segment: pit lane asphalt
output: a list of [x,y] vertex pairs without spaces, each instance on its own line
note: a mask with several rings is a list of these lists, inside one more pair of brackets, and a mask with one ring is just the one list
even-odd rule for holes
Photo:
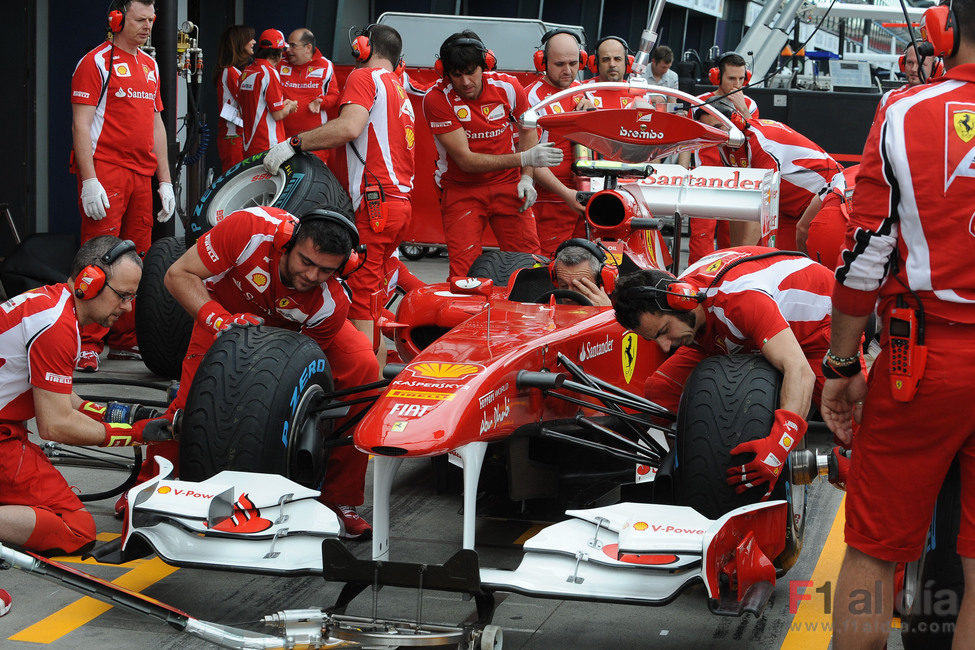
[[[492,622],[504,628],[504,648],[722,648],[827,648],[830,638],[823,596],[824,584],[834,585],[842,555],[842,493],[822,481],[809,488],[804,547],[797,564],[778,582],[763,617],[721,618],[708,613],[703,586],[691,587],[667,607],[658,608],[539,599],[511,594],[499,604]],[[318,578],[281,578],[193,569],[174,569],[153,556],[121,567],[73,558],[63,558],[70,566],[119,583],[205,620],[260,630],[259,618],[282,609],[326,607],[333,603],[341,587]],[[16,570],[0,572],[0,586],[13,594],[13,609],[0,620],[0,648],[93,648],[97,647],[208,648],[215,646],[172,629],[158,621],[84,598],[69,589]],[[391,560],[440,563],[461,547],[461,495],[436,493],[429,459],[407,459],[398,472],[392,493]],[[482,566],[512,569],[519,563],[521,543],[537,529],[531,523],[482,518],[478,522],[478,551]],[[474,603],[454,594],[427,592],[424,598],[425,620],[455,624],[471,617]],[[417,610],[413,590],[386,588],[379,595],[379,615],[412,618]],[[114,499],[90,504],[102,542],[119,535],[122,524],[112,517]],[[153,379],[140,362],[104,360],[98,377]],[[160,399],[158,392],[132,388],[80,386],[82,394],[116,395],[119,400]],[[422,279],[429,282],[444,280],[446,257],[406,263]],[[87,487],[105,481],[104,470],[65,468],[70,483]],[[353,601],[347,613],[369,616],[373,602],[368,590]],[[370,558],[370,541],[350,541],[345,544],[359,558]],[[372,477],[370,464],[363,514],[370,519]],[[812,595],[796,608],[790,608],[790,592]],[[899,634],[892,629],[889,648],[901,648]],[[812,581],[801,587],[792,581]]]

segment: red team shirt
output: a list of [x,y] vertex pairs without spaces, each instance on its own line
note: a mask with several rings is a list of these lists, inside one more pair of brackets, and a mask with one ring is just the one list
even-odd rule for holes
[[0,422],[17,423],[24,422],[36,416],[32,387],[62,394],[72,393],[72,373],[80,351],[80,338],[73,296],[68,285],[62,284],[44,286],[14,297],[0,305]]
[[[472,101],[465,100],[456,92],[448,78],[439,79],[426,93],[423,104],[424,113],[434,135],[451,132],[463,128],[471,151],[477,153],[501,155],[515,152],[515,130],[518,117],[530,108],[524,89],[514,76],[486,70],[482,77],[482,90],[480,96]],[[461,171],[437,141],[438,160],[435,180],[439,186],[516,183],[521,175],[520,168],[473,174]]]
[[337,277],[333,276],[318,290],[301,292],[285,287],[281,281],[278,270],[284,241],[275,242],[275,236],[282,221],[293,218],[284,210],[270,207],[255,207],[231,213],[197,241],[197,251],[206,267],[213,275],[204,281],[211,296],[231,313],[253,313],[264,318],[266,325],[300,331],[313,339],[323,348],[327,346],[345,322],[350,303],[346,290]]
[[338,177],[348,189],[354,208],[358,210],[366,184],[379,182],[386,196],[407,199],[413,187],[415,134],[415,122],[413,108],[398,76],[381,68],[357,68],[348,75],[339,105],[354,104],[361,106],[370,112],[368,126],[362,133],[337,151],[336,166]]
[[270,113],[284,109],[285,99],[281,83],[277,70],[265,59],[257,59],[242,72],[237,97],[243,121],[244,153],[245,157],[261,152],[286,139],[283,121],[274,120]]
[[[117,47],[113,48],[111,42],[105,42],[88,53],[78,62],[72,77],[72,103],[97,106],[90,131],[94,159],[123,167],[148,177],[155,173],[157,164],[154,152],[154,114],[163,110],[159,89],[159,70],[154,59],[140,49],[132,55]],[[108,57],[112,56],[112,69],[109,75]],[[107,82],[108,86],[103,94],[102,87]]]
[[[640,95],[632,95],[627,89],[617,90],[608,90],[602,89],[597,91],[595,90],[587,91],[583,94],[598,109],[621,109],[630,107]],[[599,77],[593,77],[581,83],[586,84],[599,83]]]
[[[339,98],[339,88],[334,79],[334,65],[316,49],[312,59],[303,65],[294,65],[283,60],[278,66],[278,73],[286,97],[298,102],[297,110],[283,119],[285,132],[289,137],[315,128],[327,122],[326,110],[335,106]],[[316,99],[322,99],[320,111],[315,113],[309,112],[308,105]]]
[[[695,167],[702,166],[722,166],[722,162],[717,147],[708,147],[694,152],[695,163]],[[748,118],[759,119],[759,110],[756,102],[750,97],[743,95],[747,107],[749,111]],[[715,96],[715,92],[709,92],[698,96],[698,99],[706,102]]]
[[[539,142],[544,143],[552,141],[563,151],[563,161],[558,166],[549,168],[552,173],[568,187],[572,187],[574,183],[574,175],[571,170],[573,159],[571,148],[573,143],[565,139],[552,140],[547,131],[541,130]],[[525,88],[529,104],[533,107],[551,95],[562,90],[549,83],[546,79],[542,78]],[[579,94],[560,101],[549,107],[545,114],[552,114],[572,111],[581,99],[583,94]],[[561,199],[542,187],[538,187],[538,201],[561,201]],[[576,87],[582,84],[574,80],[570,87]]]
[[[217,94],[218,106],[230,105],[233,111],[240,112],[239,106],[236,98],[240,83],[241,71],[231,65],[224,68],[221,74],[220,82],[217,86]],[[232,137],[241,135],[241,129],[236,124],[220,117],[219,122],[219,137]]]
[[831,296],[834,279],[830,270],[805,257],[777,255],[762,259],[743,262],[726,272],[715,286],[710,286],[720,269],[737,259],[774,250],[762,247],[739,247],[714,253],[701,259],[681,274],[680,279],[704,290],[707,296],[702,305],[707,313],[705,324],[692,346],[709,355],[760,352],[767,341],[786,328],[791,328],[802,349],[824,349],[828,347],[832,305]]

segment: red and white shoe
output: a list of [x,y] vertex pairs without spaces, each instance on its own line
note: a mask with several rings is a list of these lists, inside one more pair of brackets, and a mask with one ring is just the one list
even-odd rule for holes
[[325,505],[337,515],[341,527],[340,536],[347,539],[357,539],[361,538],[365,539],[371,537],[372,529],[371,525],[363,518],[358,514],[355,506],[336,505],[325,503]]
[[83,372],[97,372],[99,368],[99,356],[97,352],[93,350],[82,350],[76,364],[76,370]]
[[0,589],[0,616],[7,614],[10,610],[12,606],[12,596],[5,589]]

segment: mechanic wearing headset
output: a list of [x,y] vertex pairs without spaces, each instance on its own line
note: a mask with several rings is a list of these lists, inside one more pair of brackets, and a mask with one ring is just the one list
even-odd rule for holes
[[[833,189],[845,188],[842,167],[822,149],[812,141],[785,124],[770,120],[745,119],[733,106],[728,98],[722,98],[710,105],[730,119],[745,134],[745,144],[736,149],[723,145],[716,147],[723,165],[768,169],[780,172],[779,223],[774,245],[781,250],[798,250],[805,253],[808,226],[822,205],[822,196]],[[728,129],[721,122],[702,108],[695,110],[695,119],[714,127]],[[760,223],[748,222],[748,227],[742,238],[750,243],[756,243],[760,236]]]
[[[913,41],[906,46],[904,51],[898,59],[899,70],[906,76],[906,83],[902,86],[889,90],[882,96],[878,109],[883,106],[895,95],[905,90],[941,77],[944,73],[944,64],[940,58],[934,56],[931,44],[924,41],[917,42]],[[919,66],[919,50],[921,62]]]
[[28,440],[27,421],[36,417],[38,432],[43,439],[73,445],[120,446],[173,438],[169,419],[138,419],[151,411],[137,405],[119,404],[101,405],[83,400],[72,391],[72,374],[80,349],[79,328],[95,322],[108,328],[130,309],[141,277],[142,263],[132,242],[109,236],[97,236],[84,243],[73,260],[71,277],[67,283],[44,286],[13,297],[0,305],[0,540],[43,553],[71,553],[91,545],[95,537],[95,522],[58,470],[54,468],[39,446]]
[[612,306],[607,290],[612,290],[616,275],[616,267],[605,265],[605,254],[596,244],[584,239],[573,238],[566,241],[559,246],[551,267],[551,272],[556,288],[578,292],[589,300],[593,306]]
[[[441,190],[441,208],[449,260],[449,276],[465,276],[473,261],[480,255],[484,226],[489,223],[502,250],[539,253],[539,243],[531,207],[536,198],[532,168],[557,166],[563,159],[563,152],[551,143],[538,144],[537,129],[522,129],[517,124],[517,118],[529,108],[524,89],[515,77],[494,71],[496,57],[472,30],[450,35],[441,45],[436,68],[441,77],[426,93],[423,103],[424,113],[435,138],[439,157],[435,179]],[[514,129],[518,130],[517,147]]]
[[[563,138],[554,138],[544,129],[539,137],[542,143],[553,142],[563,153],[562,163],[552,168],[539,168],[535,170],[535,180],[538,187],[538,197],[533,207],[540,246],[543,255],[551,257],[559,243],[573,237],[585,237],[584,207],[576,199],[575,177],[571,170],[572,162],[571,143]],[[578,35],[570,30],[556,29],[548,32],[542,36],[540,49],[534,55],[535,70],[545,73],[543,77],[525,88],[529,104],[534,106],[556,92],[581,85],[577,78],[580,66],[586,61],[586,55]],[[574,111],[583,97],[581,93],[548,108],[551,113]]]
[[[217,334],[232,324],[262,324],[300,332],[313,339],[322,349],[332,369],[336,391],[375,382],[379,367],[368,339],[347,320],[350,301],[339,276],[355,266],[350,257],[358,246],[358,232],[348,216],[324,209],[314,210],[297,221],[286,211],[270,207],[256,207],[230,213],[171,266],[165,278],[166,288],[196,320],[182,370],[179,390],[167,413],[183,407],[199,363]],[[371,526],[357,514],[355,507],[362,504],[367,457],[350,445],[334,448],[330,453],[320,500],[338,514],[344,537],[355,538],[371,532]],[[176,461],[177,445],[165,443],[150,451]],[[350,417],[363,408],[361,404],[350,408]],[[146,475],[153,471],[148,461],[142,468]]]
[[276,29],[266,29],[261,34],[255,50],[255,60],[242,72],[237,89],[237,98],[243,123],[243,145],[245,158],[262,152],[286,139],[283,119],[297,110],[297,101],[286,98],[277,68],[287,44],[282,33]]
[[348,318],[376,345],[381,367],[385,364],[386,350],[384,336],[373,342],[374,326],[371,304],[373,294],[385,289],[386,280],[399,265],[392,256],[404,239],[411,220],[410,194],[413,186],[414,166],[415,125],[412,105],[395,70],[401,60],[402,40],[396,29],[383,25],[370,25],[351,43],[358,67],[348,75],[339,104],[340,112],[338,117],[312,130],[304,132],[273,147],[264,160],[265,170],[276,174],[280,164],[299,150],[318,151],[335,148],[332,168],[351,197],[360,238],[367,251],[365,264],[347,279],[353,298]]
[[[287,55],[277,66],[285,98],[297,101],[297,109],[283,120],[286,137],[291,137],[325,124],[328,120],[327,111],[335,107],[339,99],[339,84],[334,78],[334,66],[316,47],[314,34],[308,28],[298,28],[291,33],[287,42]],[[314,152],[327,164],[330,162],[328,149]]]
[[[595,75],[584,83],[609,82],[624,82],[631,69],[634,59],[625,40],[618,36],[603,36],[596,44],[594,53],[588,56],[587,68]],[[617,109],[630,107],[637,98],[626,90],[594,90],[584,93],[589,104],[579,108]]]
[[728,482],[739,492],[768,482],[766,497],[771,493],[789,453],[804,434],[811,402],[819,403],[824,378],[821,363],[829,341],[832,277],[830,270],[799,254],[762,247],[737,247],[716,252],[696,262],[677,278],[662,270],[642,270],[619,277],[611,296],[618,323],[648,340],[655,341],[669,356],[647,381],[645,393],[649,399],[675,412],[686,380],[700,361],[709,356],[758,352],[783,374],[780,401],[772,431],[767,438],[739,444],[731,454],[754,452],[754,460],[728,470]]
[[[832,292],[833,315],[829,355],[824,361],[832,371],[823,391],[823,418],[839,438],[850,439],[849,414],[863,403],[860,430],[854,437],[846,506],[846,553],[835,591],[833,627],[835,649],[882,648],[887,640],[894,598],[891,588],[895,563],[917,560],[923,551],[938,493],[950,464],[957,457],[962,475],[960,529],[956,545],[964,570],[964,593],[954,630],[953,648],[975,648],[975,492],[971,482],[975,474],[975,419],[971,415],[975,353],[975,241],[971,224],[975,176],[971,163],[975,146],[975,1],[953,0],[953,4],[927,8],[922,21],[922,33],[945,63],[947,74],[937,84],[917,86],[895,96],[884,106],[867,139],[850,212],[847,243]],[[875,306],[883,322],[883,350],[873,364],[869,384],[848,369],[860,359],[858,340]],[[882,606],[860,607],[863,589],[871,590],[883,584]]]
[[[155,18],[153,0],[115,0],[108,17],[111,38],[83,56],[72,74],[72,170],[77,174],[81,215],[81,242],[99,235],[115,235],[134,241],[140,254],[145,254],[151,243],[152,215],[152,174],[157,176],[162,209],[157,214],[158,221],[168,221],[176,209],[167,154],[167,136],[161,116],[160,74],[155,60],[138,48],[148,40]],[[82,331],[82,349],[78,370],[98,371],[99,356],[108,340],[110,357],[138,359],[133,313],[129,310],[110,332],[97,325],[91,325]]]
[[[709,70],[709,81],[717,86],[715,90],[698,96],[698,99],[706,102],[715,97],[727,97],[738,112],[756,120],[759,116],[758,104],[740,90],[749,83],[751,75],[747,68],[745,59],[732,51],[718,58],[714,67]],[[688,243],[689,251],[688,262],[692,263],[715,250],[715,239],[717,236],[717,249],[753,243],[745,240],[748,230],[744,222],[696,218],[689,218],[690,237]],[[723,166],[716,148],[710,147],[694,151],[694,167],[706,166]],[[691,152],[685,152],[680,155],[680,163],[686,167],[691,163]]]

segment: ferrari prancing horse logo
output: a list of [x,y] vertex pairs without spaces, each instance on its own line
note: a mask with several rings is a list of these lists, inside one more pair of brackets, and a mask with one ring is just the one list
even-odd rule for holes
[[633,332],[628,332],[623,336],[622,353],[622,368],[625,381],[629,384],[633,375],[636,363],[639,336]]
[[970,141],[975,135],[975,113],[968,111],[961,111],[953,113],[953,123],[956,134],[966,143]]

